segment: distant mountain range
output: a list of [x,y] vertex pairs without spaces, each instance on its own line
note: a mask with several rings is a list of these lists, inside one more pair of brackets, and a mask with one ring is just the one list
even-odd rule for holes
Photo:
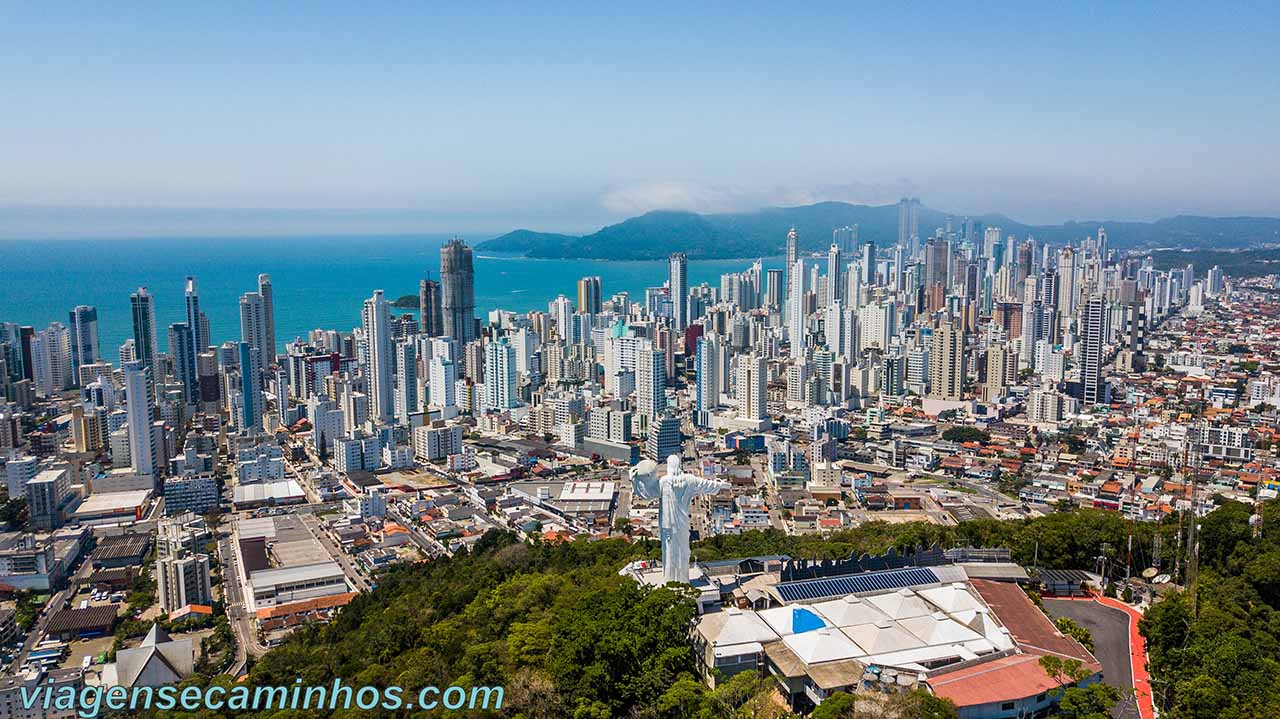
[[[898,205],[870,206],[827,201],[806,206],[764,209],[742,213],[704,214],[679,211],[652,211],[582,236],[536,232],[523,228],[477,244],[478,251],[520,254],[540,258],[580,258],[634,260],[662,258],[681,250],[693,258],[744,258],[781,254],[789,228],[796,227],[803,251],[825,250],[831,243],[833,229],[858,224],[860,241],[870,240],[881,246],[897,242]],[[1000,227],[1003,235],[1028,236],[1057,245],[1078,240],[1095,233],[1099,226],[1105,227],[1113,248],[1240,248],[1280,242],[1280,218],[1179,216],[1151,222],[1088,221],[1049,225],[1026,225],[999,214],[972,216],[986,227]],[[919,214],[920,234],[928,235],[951,219],[958,233],[965,217],[922,207]]]

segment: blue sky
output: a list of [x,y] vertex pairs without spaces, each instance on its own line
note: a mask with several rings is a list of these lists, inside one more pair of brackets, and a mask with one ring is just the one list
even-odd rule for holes
[[1151,219],[1175,213],[1280,215],[1280,139],[1279,9],[1271,7],[1220,9],[1209,3],[1129,3],[1048,10],[1028,4],[890,3],[645,3],[622,9],[607,4],[225,3],[0,5],[0,210],[9,233],[101,234],[331,227],[342,230],[500,231],[515,226],[576,232],[654,208],[724,211],[828,199],[884,204],[910,191],[935,208],[961,213],[999,211],[1030,223],[1078,219]]

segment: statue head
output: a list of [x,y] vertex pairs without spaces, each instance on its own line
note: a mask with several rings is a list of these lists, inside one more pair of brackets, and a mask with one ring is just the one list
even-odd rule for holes
[[681,475],[681,466],[682,462],[680,454],[670,454],[667,460],[667,470],[669,475],[673,477]]

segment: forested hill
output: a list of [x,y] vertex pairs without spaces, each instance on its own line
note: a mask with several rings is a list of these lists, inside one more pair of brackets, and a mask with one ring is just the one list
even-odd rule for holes
[[[457,684],[506,687],[506,709],[496,714],[452,713],[447,716],[506,716],[525,719],[711,719],[729,716],[776,718],[782,714],[768,700],[768,682],[744,676],[711,691],[694,677],[694,658],[685,634],[694,614],[694,600],[687,592],[638,586],[617,571],[631,559],[658,555],[657,542],[615,540],[522,544],[507,532],[489,532],[472,553],[396,569],[381,579],[377,590],[358,596],[329,624],[301,630],[252,666],[250,686],[290,686],[300,677],[303,684],[395,684],[406,687]],[[1169,705],[1173,709],[1198,698],[1197,687],[1208,687],[1212,707],[1253,706],[1269,697],[1280,672],[1276,659],[1280,620],[1272,611],[1280,585],[1280,551],[1274,543],[1249,540],[1248,510],[1229,505],[1204,520],[1202,533],[1205,574],[1225,589],[1202,590],[1202,627],[1175,612],[1155,614],[1164,634],[1164,624],[1184,622],[1170,640],[1153,636],[1153,659],[1180,683]],[[1037,556],[1042,567],[1093,569],[1099,551],[1110,551],[1113,560],[1127,542],[1131,524],[1115,512],[1083,510],[1016,522],[972,521],[953,527],[875,522],[828,536],[787,536],[777,530],[718,537],[694,545],[699,560],[783,553],[805,558],[835,558],[919,545],[1010,546],[1017,561],[1030,565]],[[1172,567],[1178,527],[1173,521],[1160,526],[1138,523],[1134,539],[1135,563],[1150,563],[1143,551],[1161,531],[1165,567]],[[1179,651],[1188,630],[1195,633],[1188,647],[1223,637],[1226,644],[1198,646],[1194,655]],[[230,677],[195,677],[187,684],[232,683]],[[306,716],[357,716],[355,712],[308,710]],[[1220,664],[1197,669],[1199,661],[1211,654]],[[901,707],[900,716],[924,715],[913,705]],[[182,719],[183,713],[157,713],[157,718]],[[263,710],[259,718],[293,716]],[[1170,716],[1211,716],[1174,711]],[[206,710],[189,716],[221,716]]]
[[[614,224],[584,236],[544,233],[522,229],[477,244],[479,251],[514,253],[543,258],[660,259],[680,250],[693,258],[744,258],[781,254],[789,228],[795,227],[799,233],[802,251],[823,251],[831,244],[833,229],[857,224],[860,238],[881,245],[896,243],[898,228],[898,205],[869,206],[835,202],[787,208],[768,208],[746,213],[704,214],[675,211],[655,211]],[[1003,234],[1024,238],[1028,236],[1055,244],[1077,241],[1096,233],[1098,226],[1106,227],[1112,248],[1187,247],[1233,248],[1280,242],[1280,219],[1243,217],[1227,218],[1180,216],[1149,222],[1095,221],[1070,222],[1059,225],[1027,225],[1001,215],[988,214],[974,217],[986,227],[1000,227]],[[949,214],[922,206],[918,220],[922,236],[946,225]],[[954,215],[953,228],[959,232],[963,216]]]

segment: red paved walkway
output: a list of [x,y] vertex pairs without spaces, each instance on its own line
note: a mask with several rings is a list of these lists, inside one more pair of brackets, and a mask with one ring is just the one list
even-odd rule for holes
[[[1137,705],[1142,719],[1155,719],[1155,713],[1149,673],[1147,669],[1145,640],[1139,632],[1138,623],[1142,616],[1140,612],[1121,601],[1103,596],[1094,595],[1090,599],[1074,598],[1083,601],[1095,601],[1105,606],[1125,612],[1129,619],[1129,639],[1131,671]],[[1073,599],[1073,597],[1052,597],[1056,599]]]

